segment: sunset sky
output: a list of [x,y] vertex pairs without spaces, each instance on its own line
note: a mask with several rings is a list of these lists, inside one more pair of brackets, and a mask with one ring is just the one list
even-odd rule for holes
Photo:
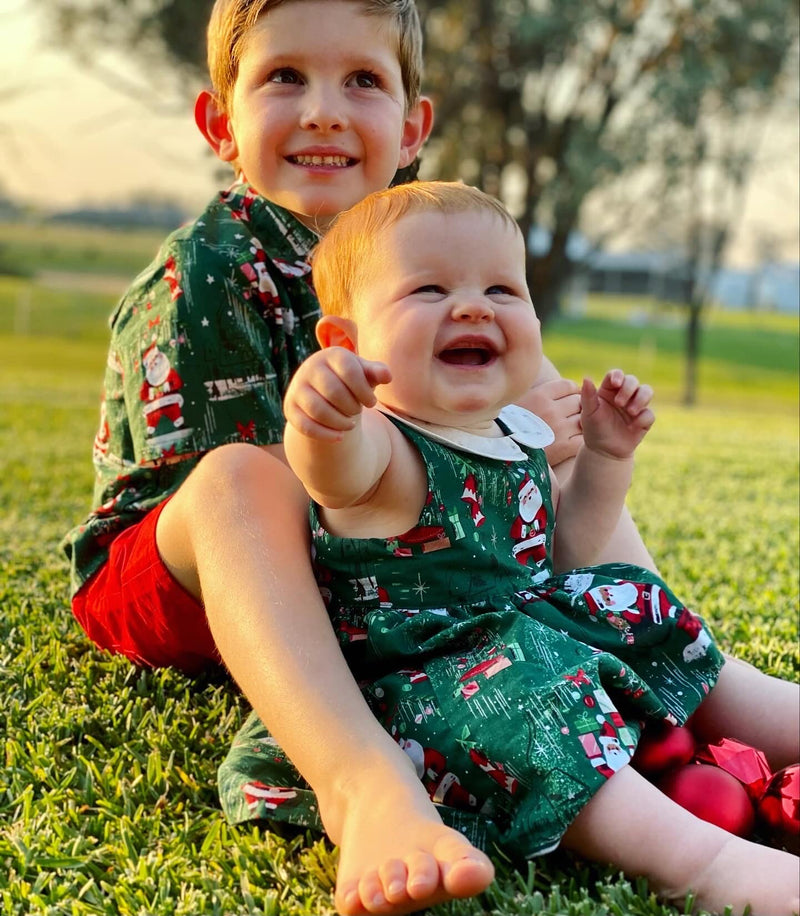
[[[45,46],[37,10],[28,0],[0,0],[0,192],[41,208],[61,208],[84,204],[124,203],[137,193],[153,192],[180,202],[192,213],[199,210],[215,190],[214,161],[193,122],[191,110],[169,116],[154,113],[152,109],[106,85],[101,79],[75,64],[68,53]],[[783,240],[783,258],[797,261],[800,241],[800,194],[798,190],[800,124],[784,111],[769,127],[763,139],[760,167],[750,188],[743,223],[729,254],[732,264],[745,264],[754,257],[753,241],[767,230]],[[141,83],[134,66],[119,58],[107,57],[104,62]]]

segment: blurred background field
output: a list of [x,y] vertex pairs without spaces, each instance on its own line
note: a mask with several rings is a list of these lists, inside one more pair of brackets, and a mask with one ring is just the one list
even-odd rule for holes
[[[143,914],[328,914],[336,852],[315,837],[228,828],[218,811],[215,770],[248,707],[221,671],[193,681],[172,671],[142,672],[92,649],[69,613],[66,565],[57,547],[62,536],[89,509],[92,479],[90,460],[106,346],[108,313],[129,279],[153,255],[159,236],[89,232],[36,234],[36,244],[46,247],[46,259],[17,234],[14,258],[21,275],[0,277],[0,716],[6,724],[5,766],[0,774],[0,895],[5,914],[73,916]],[[546,351],[566,376],[597,375],[615,363],[656,384],[659,421],[640,450],[630,506],[666,579],[687,602],[710,620],[724,648],[779,676],[798,677],[798,324],[796,316],[711,311],[703,334],[698,404],[682,408],[682,314],[678,308],[647,301],[593,297],[581,317],[562,315],[545,326]],[[536,912],[602,916],[610,912],[676,916],[681,910],[658,903],[643,886],[556,855],[539,860],[527,873],[504,867],[490,895],[436,909],[437,916],[522,916]],[[43,259],[58,272],[35,273]]]

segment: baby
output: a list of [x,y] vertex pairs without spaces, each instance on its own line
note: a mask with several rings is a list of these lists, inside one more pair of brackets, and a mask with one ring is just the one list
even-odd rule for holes
[[[776,767],[797,758],[797,689],[734,661],[726,664],[704,624],[650,571],[627,565],[593,565],[618,521],[631,480],[634,451],[654,421],[651,389],[619,370],[609,371],[598,387],[585,379],[581,393],[583,438],[571,477],[559,488],[543,454],[552,434],[540,419],[514,405],[536,378],[542,356],[539,325],[526,284],[524,238],[499,202],[466,185],[432,182],[403,186],[372,195],[335,220],[313,259],[315,283],[323,313],[316,330],[322,348],[300,366],[285,396],[287,458],[313,499],[311,517],[317,579],[346,656],[376,717],[406,752],[442,814],[465,812],[484,819],[490,838],[515,856],[533,857],[561,845],[649,879],[660,894],[681,901],[690,890],[704,908],[787,915],[798,908],[798,860],[784,852],[749,843],[690,815],[628,766],[644,721],[685,722],[693,713],[707,738],[733,733],[747,741],[766,705],[784,722],[765,750]],[[361,898],[369,912],[414,910],[412,862],[396,861]]]

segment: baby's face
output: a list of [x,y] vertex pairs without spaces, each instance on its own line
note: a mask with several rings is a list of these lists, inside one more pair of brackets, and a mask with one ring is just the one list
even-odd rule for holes
[[398,413],[442,425],[454,425],[489,434],[500,409],[518,398],[533,385],[541,363],[540,328],[526,283],[524,245],[520,231],[489,210],[458,213],[420,212],[403,217],[379,238],[371,266],[367,268],[355,301],[359,355],[388,363],[393,380],[375,391],[381,402]]

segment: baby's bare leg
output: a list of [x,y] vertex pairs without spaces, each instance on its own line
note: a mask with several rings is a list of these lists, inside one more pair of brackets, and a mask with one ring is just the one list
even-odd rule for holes
[[454,897],[473,895],[486,887],[494,877],[491,862],[458,833],[444,826],[405,754],[376,721],[362,697],[340,651],[316,585],[309,560],[307,498],[289,469],[271,453],[246,444],[220,448],[207,455],[163,510],[157,532],[158,548],[169,569],[190,592],[203,598],[209,624],[223,660],[263,721],[317,793],[325,829],[341,849],[335,901],[341,914],[406,913]]
[[729,658],[722,670],[717,685],[693,716],[691,722],[692,731],[702,740],[713,742],[725,737],[736,739],[763,750],[774,770],[800,761],[800,685],[769,676],[744,661]]
[[681,904],[690,890],[695,894],[698,906],[720,914],[729,905],[735,914],[741,914],[749,903],[753,916],[790,916],[800,908],[800,860],[793,855],[751,843],[697,818],[673,802],[630,767],[624,767],[607,782],[581,812],[564,837],[564,845],[586,858],[618,866],[629,876],[646,876],[657,894]]

